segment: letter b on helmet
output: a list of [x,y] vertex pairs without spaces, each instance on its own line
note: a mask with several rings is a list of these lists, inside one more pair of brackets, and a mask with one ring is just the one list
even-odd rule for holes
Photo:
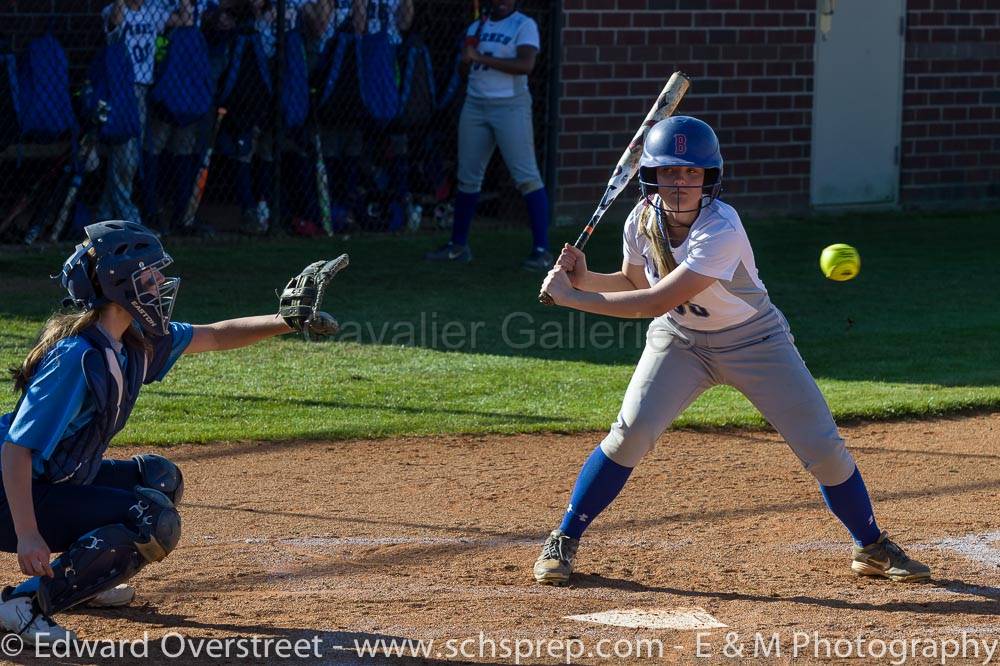
[[697,118],[686,116],[673,116],[657,122],[648,132],[644,141],[639,172],[640,185],[644,197],[649,197],[656,193],[658,185],[656,175],[656,167],[685,166],[705,169],[703,191],[702,208],[716,198],[721,190],[723,171],[723,162],[717,137],[710,126]]

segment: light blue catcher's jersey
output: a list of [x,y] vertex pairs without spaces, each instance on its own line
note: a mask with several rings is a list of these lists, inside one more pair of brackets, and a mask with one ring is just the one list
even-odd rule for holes
[[[90,343],[80,337],[73,336],[59,341],[44,357],[37,368],[16,414],[10,413],[0,416],[0,441],[5,445],[9,442],[32,450],[33,472],[37,477],[44,472],[44,462],[50,458],[59,442],[88,425],[95,416],[95,402],[84,375],[82,362],[84,353],[91,348]],[[162,381],[190,343],[194,330],[190,324],[170,322],[171,352],[161,372],[152,381]],[[119,363],[124,371],[126,358],[120,342],[112,341]]]

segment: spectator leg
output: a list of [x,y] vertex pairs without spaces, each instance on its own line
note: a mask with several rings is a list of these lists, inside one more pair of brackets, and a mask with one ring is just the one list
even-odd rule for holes
[[490,121],[495,130],[500,151],[511,175],[525,199],[529,213],[533,236],[533,245],[535,249],[548,251],[548,199],[536,161],[531,112],[531,95],[524,94],[511,99],[508,103],[491,107],[490,112]]
[[542,187],[523,195],[528,210],[533,239],[534,248],[538,250],[547,251],[549,247],[548,235],[549,217],[549,203],[546,189]]
[[454,223],[451,242],[456,245],[467,245],[469,233],[487,166],[496,146],[496,140],[493,129],[488,121],[486,103],[474,98],[467,98],[461,113],[459,123],[458,172],[459,187],[456,197]]

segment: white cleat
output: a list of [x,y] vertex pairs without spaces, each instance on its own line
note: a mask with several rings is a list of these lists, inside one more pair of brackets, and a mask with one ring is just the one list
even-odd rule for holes
[[84,602],[80,605],[93,608],[111,608],[127,606],[135,599],[135,588],[130,585],[123,583],[99,593]]
[[0,626],[9,633],[18,634],[27,645],[48,645],[56,641],[65,642],[73,642],[77,639],[75,633],[60,626],[37,610],[33,602],[33,597],[18,596],[5,599],[0,604]]

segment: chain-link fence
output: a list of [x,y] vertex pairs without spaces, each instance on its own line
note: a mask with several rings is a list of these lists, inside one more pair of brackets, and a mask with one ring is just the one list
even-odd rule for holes
[[[165,234],[209,234],[224,230],[263,235],[278,229],[304,235],[358,231],[395,231],[449,228],[457,185],[458,118],[466,95],[469,66],[461,57],[469,35],[479,38],[488,0],[119,0],[54,0],[50,2],[10,2],[0,10],[0,178],[0,243],[76,240],[90,221],[115,218],[137,220]],[[556,4],[549,0],[521,2],[518,9],[537,24],[541,48],[527,81],[532,97],[535,152],[542,175],[547,163]],[[527,218],[514,182],[497,153],[485,173],[479,214],[519,225]]]

